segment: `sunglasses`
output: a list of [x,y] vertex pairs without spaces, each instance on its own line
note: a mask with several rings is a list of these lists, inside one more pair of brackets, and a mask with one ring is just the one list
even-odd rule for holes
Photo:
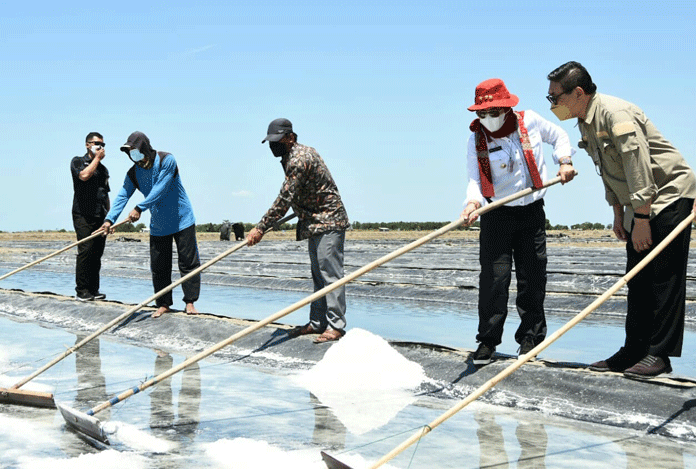
[[494,118],[499,116],[504,113],[504,110],[500,108],[491,108],[489,109],[476,111],[476,115],[480,118],[484,118],[488,115],[489,115]]
[[547,100],[553,105],[556,105],[558,102],[558,100],[562,95],[570,93],[573,90],[569,90],[561,93],[557,95],[552,95],[550,94],[546,96]]
[[89,142],[86,142],[92,145],[94,145],[102,147],[102,148],[105,147],[106,144],[104,142],[98,141],[93,141]]

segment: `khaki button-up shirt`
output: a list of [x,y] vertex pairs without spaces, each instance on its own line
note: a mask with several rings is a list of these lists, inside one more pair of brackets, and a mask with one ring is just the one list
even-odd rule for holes
[[651,218],[672,203],[683,197],[696,198],[696,177],[681,154],[655,127],[640,108],[631,103],[612,96],[595,93],[589,103],[585,119],[578,119],[582,140],[579,144],[590,155],[602,178],[605,188],[605,197],[610,206],[620,204],[625,207],[624,228],[630,232],[634,209],[651,203]]

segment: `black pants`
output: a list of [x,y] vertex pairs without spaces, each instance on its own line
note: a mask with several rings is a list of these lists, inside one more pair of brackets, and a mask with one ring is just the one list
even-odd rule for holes
[[[158,292],[171,284],[172,262],[172,241],[176,242],[178,257],[178,267],[182,277],[191,272],[200,266],[200,262],[196,239],[195,224],[174,234],[162,236],[150,236],[150,243],[151,265],[154,291]],[[183,302],[192,303],[198,300],[200,291],[200,275],[196,275],[181,285],[184,295]],[[171,290],[156,300],[157,307],[173,305]]]
[[521,322],[515,334],[515,340],[519,343],[526,337],[531,337],[537,344],[544,340],[547,330],[543,304],[545,299],[547,255],[546,250],[545,213],[542,199],[529,205],[517,207],[502,207],[482,215],[480,221],[480,260],[481,268],[479,288],[479,323],[477,341],[496,346],[501,343],[506,316],[512,265],[514,259],[517,282],[517,291],[516,304]]
[[[106,237],[98,236],[79,245],[76,260],[75,277],[76,285],[75,290],[79,295],[94,294],[99,293],[101,260],[104,250],[106,241]],[[103,225],[104,217],[85,217],[77,214],[73,214],[73,223],[76,234],[77,240],[81,240],[89,236]]]
[[[690,224],[653,260],[638,273],[628,284],[625,349],[639,360],[648,355],[665,357],[670,356],[681,357],[685,316],[686,274],[691,228]],[[667,237],[675,227],[689,215],[693,206],[693,199],[682,198],[666,207],[650,221],[653,247]],[[626,272],[637,265],[650,251],[638,253],[634,250],[630,240],[626,243],[627,259]]]

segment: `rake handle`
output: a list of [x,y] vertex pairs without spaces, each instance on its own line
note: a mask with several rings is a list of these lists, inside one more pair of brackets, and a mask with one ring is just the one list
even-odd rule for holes
[[[1,276],[0,277],[0,281],[8,277],[26,269],[53,257],[69,249],[92,239],[98,236],[102,235],[104,230],[100,228],[100,229],[95,232],[87,237],[77,241],[54,252],[46,256],[23,266]],[[114,228],[125,223],[131,221],[127,219],[113,226]]]
[[[219,261],[236,251],[247,245],[247,239],[220,254],[156,293],[103,326],[66,351],[13,386],[11,389],[17,389],[56,364],[66,357],[109,329],[127,318],[151,302],[157,299]],[[277,222],[276,227],[295,217],[295,214],[290,214]],[[269,231],[273,229],[272,226]]]
[[526,354],[520,357],[516,361],[471,393],[466,398],[421,429],[370,467],[370,469],[378,468],[390,460],[431,431],[446,420],[480,397],[498,383],[518,369],[525,363],[549,346],[569,330],[576,325],[625,285],[650,262],[694,220],[694,213],[692,213],[679,224],[665,239],[652,249],[646,257],[585,309]]

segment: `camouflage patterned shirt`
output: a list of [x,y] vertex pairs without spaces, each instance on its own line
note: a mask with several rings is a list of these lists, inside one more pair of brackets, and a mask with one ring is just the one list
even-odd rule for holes
[[315,235],[331,231],[344,230],[349,227],[348,217],[337,187],[326,165],[315,149],[301,144],[296,143],[288,154],[281,161],[286,176],[278,196],[272,206],[257,225],[257,229],[263,233],[281,218],[291,206],[298,218],[297,233],[297,240],[303,240]]

